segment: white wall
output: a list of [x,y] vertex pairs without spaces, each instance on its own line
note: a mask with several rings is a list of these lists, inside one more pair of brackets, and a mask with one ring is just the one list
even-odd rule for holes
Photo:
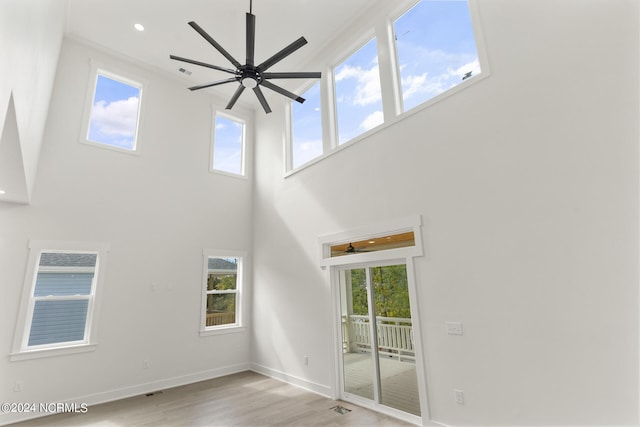
[[0,188],[7,192],[0,200],[19,202],[28,202],[35,183],[38,161],[59,52],[62,42],[66,4],[65,0],[3,0],[0,6],[0,77]]
[[[288,178],[283,178],[283,112],[257,116],[256,193],[254,212],[254,319],[252,356],[255,368],[329,394],[333,374],[330,284],[318,266],[317,237],[395,218],[421,213],[426,256],[417,260],[416,270],[432,419],[449,424],[557,424],[638,424],[639,395],[638,194],[638,2],[631,0],[529,0],[525,1],[485,0],[478,2],[492,73],[490,77]],[[447,320],[462,321],[466,334],[460,338],[446,335],[444,324]],[[453,389],[464,390],[466,405],[454,404]]]
[[[56,402],[72,399],[91,403],[163,388],[177,383],[190,382],[247,368],[249,360],[249,332],[199,337],[202,278],[202,248],[213,248],[248,251],[251,247],[251,218],[252,180],[234,178],[208,172],[212,122],[212,97],[190,92],[181,84],[72,41],[65,40],[60,58],[35,189],[31,205],[0,204],[0,282],[3,288],[0,303],[0,349],[5,356],[0,362],[0,402]],[[11,351],[30,240],[94,241],[109,243],[110,249],[99,319],[98,346],[95,352],[40,359],[9,362],[7,356]],[[90,76],[90,59],[98,60],[104,67],[114,66],[147,80],[149,84],[143,95],[144,115],[141,122],[142,156],[130,155],[79,143],[82,113]],[[23,381],[24,391],[16,393],[13,389],[15,381]],[[143,360],[150,360],[150,369],[144,369]],[[8,422],[6,415],[0,422]]]

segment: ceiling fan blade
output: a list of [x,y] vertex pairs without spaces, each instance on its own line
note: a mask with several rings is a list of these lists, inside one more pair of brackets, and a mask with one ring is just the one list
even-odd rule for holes
[[203,29],[195,22],[191,20],[188,24],[204,38],[237,68],[241,68],[241,64],[232,56],[219,44]]
[[287,90],[268,81],[264,80],[260,83],[264,86],[274,91],[290,98],[298,102],[302,103],[306,100],[305,99]]
[[255,42],[255,15],[248,13],[246,15],[246,65],[253,66],[254,64]]
[[321,78],[321,72],[275,72],[273,73],[263,73],[262,76],[263,79],[274,79],[295,78],[304,78],[302,79],[311,78]]
[[227,72],[227,73],[236,74],[236,71],[232,69],[226,68],[221,67],[186,58],[180,57],[174,55],[170,55],[170,59],[188,63],[217,70]]
[[219,85],[237,81],[238,80],[234,77],[227,79],[199,85],[191,87],[187,88],[192,91],[206,88]]
[[266,99],[259,86],[257,86],[253,88],[253,90],[257,97],[264,110],[267,114],[271,112],[272,111]]
[[271,57],[258,66],[261,71],[265,71],[269,68],[275,64],[288,56],[306,44],[307,44],[307,40],[303,37],[301,37],[295,41]]
[[245,88],[242,84],[240,84],[234,93],[232,97],[226,106],[225,109],[232,109],[238,99],[243,92]]

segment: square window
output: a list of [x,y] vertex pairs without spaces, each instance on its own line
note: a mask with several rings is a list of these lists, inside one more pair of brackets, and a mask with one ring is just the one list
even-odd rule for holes
[[342,144],[379,125],[384,122],[382,99],[378,61],[376,39],[374,38],[334,69],[335,92],[338,134],[338,143]]
[[244,176],[244,156],[245,134],[245,122],[241,120],[225,116],[218,113],[216,113],[214,123],[215,121],[213,140],[211,168],[212,171],[228,173],[228,174]]
[[322,155],[323,151],[322,119],[321,115],[320,82],[317,82],[301,96],[306,99],[305,103],[291,102],[291,164],[294,169]]
[[134,153],[137,149],[138,129],[142,90],[141,84],[102,70],[97,70],[95,83],[86,138],[87,142]]
[[464,1],[434,0],[420,2],[395,21],[394,26],[404,109],[406,111],[456,86],[469,78],[480,74],[480,66],[468,3]]

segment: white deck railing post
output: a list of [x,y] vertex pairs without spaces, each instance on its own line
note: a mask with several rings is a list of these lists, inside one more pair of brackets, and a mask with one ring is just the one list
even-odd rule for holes
[[[413,346],[412,333],[412,326],[411,319],[405,318],[377,317],[378,350],[380,354],[396,358],[401,361],[404,359],[415,361],[415,354]],[[371,341],[369,335],[369,320],[368,316],[356,315],[344,316],[343,317],[343,344],[347,352],[371,352]]]

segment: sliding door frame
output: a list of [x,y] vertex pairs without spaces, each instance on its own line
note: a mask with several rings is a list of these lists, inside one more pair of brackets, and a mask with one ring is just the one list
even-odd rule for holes
[[[343,375],[341,335],[341,322],[339,276],[341,270],[357,268],[368,268],[372,265],[387,265],[402,264],[406,266],[411,313],[414,347],[416,355],[416,370],[421,412],[420,417],[358,397],[351,395],[350,401],[388,415],[421,425],[426,425],[431,418],[429,409],[427,365],[422,343],[421,321],[417,283],[414,264],[414,258],[423,256],[421,229],[422,221],[420,216],[416,215],[344,232],[319,237],[320,253],[320,267],[328,273],[327,278],[331,288],[333,325],[334,330],[332,368],[334,374],[332,380],[332,398],[337,399],[343,398],[342,387]],[[330,256],[330,247],[337,244],[365,239],[369,237],[402,232],[413,231],[415,238],[415,246],[335,257]]]

